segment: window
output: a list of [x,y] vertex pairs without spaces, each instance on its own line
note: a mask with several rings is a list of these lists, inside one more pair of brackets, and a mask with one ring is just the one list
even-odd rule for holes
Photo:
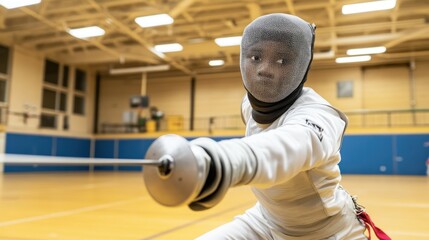
[[75,80],[74,89],[75,91],[73,105],[73,113],[75,114],[84,115],[85,113],[85,101],[86,81],[86,72],[83,71],[79,69],[76,69],[75,76]]
[[63,130],[68,130],[69,129],[69,125],[68,116],[64,116],[63,119]]
[[42,113],[41,115],[40,126],[43,128],[52,128],[56,129],[57,127],[57,116],[52,114],[50,114]]
[[0,77],[0,102],[6,102],[6,80],[2,80]]
[[7,88],[7,84],[9,76],[9,60],[10,56],[8,47],[0,45],[0,103],[4,103],[8,100],[6,98]]
[[58,118],[61,113],[64,114],[67,112],[67,90],[69,79],[69,66],[60,64],[54,61],[46,59],[48,60],[45,60],[43,93],[42,98],[42,112],[40,122],[40,126],[43,128],[50,128],[57,129],[58,122]]
[[48,109],[55,110],[56,100],[56,92],[55,90],[45,89],[47,88],[43,89],[43,93],[42,106],[44,109]]
[[67,101],[67,94],[65,92],[61,92],[59,96],[60,96],[59,109],[59,110],[64,112],[66,111]]
[[8,73],[9,54],[9,49],[7,47],[0,45],[0,74],[4,74],[7,75]]
[[75,80],[75,90],[83,92],[85,92],[86,84],[86,73],[81,70],[77,69],[76,71]]
[[76,95],[74,97],[74,107],[73,112],[76,114],[84,114],[84,98],[82,96]]
[[55,62],[48,60],[47,61],[46,59],[45,64],[44,81],[47,83],[51,83],[57,85],[59,80],[59,64]]
[[66,88],[68,87],[69,73],[69,66],[65,65],[63,68],[63,77],[62,86]]

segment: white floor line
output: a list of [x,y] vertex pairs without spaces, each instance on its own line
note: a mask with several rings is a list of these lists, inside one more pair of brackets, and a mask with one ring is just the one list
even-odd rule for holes
[[74,209],[66,211],[59,212],[43,215],[25,218],[2,222],[0,222],[0,227],[4,227],[19,224],[37,221],[43,220],[60,217],[72,215],[85,212],[88,212],[101,209],[113,207],[131,203],[140,201],[145,199],[148,198],[147,196],[145,197],[140,197],[135,199],[119,201],[105,204],[91,206],[82,208]]

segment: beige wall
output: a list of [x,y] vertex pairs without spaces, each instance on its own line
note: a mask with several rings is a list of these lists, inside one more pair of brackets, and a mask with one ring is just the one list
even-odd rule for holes
[[[148,75],[146,83],[146,93],[149,97],[149,102],[150,106],[155,106],[167,116],[179,116],[183,118],[185,122],[185,126],[189,127],[191,81],[191,77],[172,77],[152,78]],[[141,95],[142,83],[141,77],[137,76],[133,77],[121,76],[103,76],[100,85],[99,118],[99,124],[110,123],[123,123],[123,113],[129,111],[138,111],[130,108],[130,96]],[[147,108],[142,115],[146,117],[150,116]]]
[[[323,97],[334,106],[340,109],[345,110],[354,110],[362,108],[362,70],[358,67],[352,67],[348,68],[329,69],[317,70],[310,70],[307,81],[305,86],[313,88],[315,90]],[[354,90],[353,92],[353,96],[349,98],[337,98],[337,82],[342,81],[352,81]]]
[[[191,99],[191,77],[185,76],[183,77],[175,77],[153,78],[148,78],[147,92],[150,99],[150,105],[156,107],[165,114],[165,120],[168,121],[169,117],[177,118],[181,119],[172,124],[177,126],[175,128],[187,130],[190,129]],[[171,125],[170,123],[165,125]]]
[[[231,73],[204,74],[198,75],[195,79],[195,107],[194,112],[196,129],[201,124],[207,123],[207,121],[199,122],[201,118],[206,119],[213,116],[223,116],[240,115],[240,105],[245,92],[242,86],[241,76],[239,72],[233,72]],[[191,77],[157,77],[153,78],[149,75],[147,79],[147,94],[150,99],[150,106],[155,106],[167,116],[179,116],[183,117],[185,129],[189,129],[190,110],[191,112]],[[138,95],[141,88],[141,81],[138,76],[131,78],[113,76],[109,77],[104,77],[101,82],[100,97],[99,123],[122,123],[122,115],[124,111],[130,111],[129,104],[129,98],[133,95]]]
[[147,93],[150,99],[150,105],[155,106],[167,116],[170,115],[174,115],[181,116],[186,119],[190,117],[191,91],[191,77],[167,77],[165,78],[148,78],[147,87]]
[[415,86],[415,96],[416,108],[429,108],[429,62],[417,62],[416,64],[416,68],[414,72]]
[[207,74],[198,76],[197,81],[195,103],[195,117],[204,118],[215,116],[228,116],[240,114],[240,109],[242,100],[245,93],[240,72],[231,72],[233,73],[215,74]]
[[[361,67],[316,70],[312,70],[309,75],[306,85],[313,88],[333,105],[344,111],[348,111],[364,109],[408,109],[412,107],[412,99],[415,99],[415,108],[429,108],[429,62],[421,62],[417,61],[414,76],[410,75],[410,71],[409,64],[359,68]],[[336,82],[349,80],[353,81],[354,91],[352,98],[338,98],[336,95]],[[413,81],[415,86],[413,91],[412,89]]]
[[140,91],[141,81],[138,79],[132,79],[124,80],[120,78],[115,77],[113,78],[104,78],[101,80],[100,89],[99,116],[99,123],[122,123],[123,112],[130,110],[129,104],[130,96],[140,95]]
[[[86,137],[92,135],[92,130],[94,94],[94,74],[89,71],[87,71],[87,88],[85,98],[85,115],[83,116],[72,114],[73,107],[74,67],[70,66],[71,75],[69,79],[69,85],[67,95],[67,112],[59,114],[57,130],[39,128],[39,117],[41,113],[44,66],[45,56],[23,48],[18,47],[11,48],[12,53],[11,64],[11,69],[8,89],[8,104],[9,110],[12,114],[9,114],[7,121],[7,132],[22,132],[34,134],[53,134],[58,135]],[[69,130],[62,130],[62,115],[69,115]],[[22,116],[16,115],[12,113],[21,113],[28,111],[33,117],[29,118],[25,124]],[[88,70],[84,68],[79,68],[83,70]]]
[[[345,112],[364,109],[407,109],[411,107],[411,89],[412,83],[408,65],[400,65],[373,67],[341,67],[333,69],[315,69],[310,71],[306,85],[313,88],[333,105]],[[196,125],[203,118],[240,115],[240,104],[245,92],[242,84],[240,72],[233,72],[202,74],[196,76],[195,111]],[[149,76],[147,82],[147,91],[150,98],[150,106],[156,106],[167,115],[180,115],[186,120],[185,127],[187,127],[190,114],[190,77],[153,77]],[[100,121],[121,121],[122,111],[128,109],[128,102],[131,95],[139,92],[141,84],[137,76],[135,79],[113,81],[108,79],[102,79],[102,93],[100,97]],[[429,62],[417,62],[414,76],[416,108],[429,108]],[[354,89],[352,98],[337,98],[337,83],[341,81],[352,81]]]
[[[201,130],[208,130],[210,125],[215,129],[226,129],[243,128],[244,125],[241,119],[240,107],[245,91],[243,86],[240,72],[228,72],[230,73],[216,74],[209,74],[199,75],[197,78],[195,104],[195,118],[194,129]],[[217,117],[215,121],[210,124],[209,117]]]
[[[69,130],[65,132],[70,132],[71,134],[84,135],[88,135],[88,134],[92,135],[93,131],[94,117],[95,88],[95,83],[96,73],[90,70],[80,67],[78,68],[87,72],[87,81],[85,99],[85,115],[79,115],[73,114],[73,97],[70,93],[68,97],[68,102],[67,111],[69,118]],[[68,80],[70,81],[69,86],[69,91],[73,92],[74,84],[74,75]],[[74,73],[73,67],[71,69],[73,73]]]
[[364,91],[363,98],[363,104],[362,108],[367,109],[407,109],[411,108],[410,95],[410,89],[409,68],[406,66],[391,66],[393,67],[366,68],[363,73],[363,87]]
[[24,49],[14,48],[12,54],[10,79],[9,84],[9,101],[8,101],[10,113],[7,120],[8,126],[8,130],[23,130],[32,131],[37,130],[39,123],[39,118],[29,118],[26,124],[24,124],[22,116],[13,115],[19,113],[23,113],[28,108],[32,108],[33,111],[28,112],[31,114],[40,115],[41,111],[43,73],[44,69],[44,59],[42,56],[29,52]]
[[[350,111],[364,109],[407,109],[413,106],[417,108],[429,108],[429,62],[416,61],[414,72],[406,64],[400,65],[361,67],[354,67],[340,66],[334,69],[314,69],[310,71],[306,85],[313,88],[333,105],[344,111]],[[10,113],[21,113],[30,108],[34,118],[29,118],[27,123],[23,123],[23,117],[11,114],[8,117],[7,131],[35,133],[40,134],[54,134],[80,136],[90,136],[92,132],[94,110],[95,74],[88,69],[80,68],[87,71],[88,75],[85,112],[84,116],[72,114],[73,103],[74,70],[76,66],[70,66],[70,74],[67,113],[69,117],[70,129],[64,131],[60,129],[62,118],[59,118],[59,130],[40,129],[38,116],[41,112],[44,64],[45,58],[42,54],[18,47],[11,47],[11,70],[9,75],[8,92],[8,105]],[[240,115],[240,103],[245,92],[241,80],[240,71],[219,73],[201,74],[196,76],[195,109],[194,115],[196,119],[204,119],[223,116]],[[189,127],[189,120],[191,108],[191,76],[178,76],[162,77],[149,74],[147,80],[147,94],[150,98],[150,105],[158,107],[167,116],[182,116],[185,122],[185,128]],[[123,111],[129,111],[129,97],[133,95],[139,95],[142,88],[141,76],[133,78],[118,76],[109,76],[102,79],[100,89],[99,116],[99,123],[121,123],[123,119]],[[337,83],[342,81],[352,81],[354,89],[352,98],[337,98]],[[63,112],[58,114],[63,117]]]

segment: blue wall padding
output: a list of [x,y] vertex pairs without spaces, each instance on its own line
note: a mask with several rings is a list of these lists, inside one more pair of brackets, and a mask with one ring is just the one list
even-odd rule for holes
[[89,171],[89,167],[87,166],[26,166],[28,165],[22,166],[12,166],[6,165],[4,168],[4,172],[10,173],[13,172],[49,172],[70,171]]
[[55,140],[56,140],[56,144],[55,149],[56,149],[55,156],[74,157],[80,157],[89,158],[90,156],[90,145],[91,143],[89,139],[77,138],[72,138],[56,137]]
[[53,152],[52,148],[53,136],[30,135],[26,134],[6,133],[6,139],[5,152],[11,154],[17,154],[40,155],[44,155],[51,156]]
[[[121,139],[118,143],[118,158],[121,159],[144,159],[147,151],[150,145],[154,140],[155,139],[131,139],[127,140],[125,139]],[[143,167],[139,166],[121,166],[120,165],[119,170],[134,170],[141,171]]]
[[358,135],[354,136],[344,136],[341,152],[342,158],[339,165],[342,173],[349,174],[393,174],[392,157],[392,136],[386,135],[374,135],[370,136],[362,135]]
[[[83,157],[90,157],[90,140],[83,138],[73,138],[53,136],[38,135],[11,133],[6,133],[6,140],[5,153],[10,154],[40,155],[51,156]],[[44,166],[30,165],[18,166],[4,165],[4,172],[9,172],[48,171],[88,171],[90,167],[86,166]]]
[[347,174],[384,174],[407,175],[426,175],[426,167],[425,163],[429,156],[429,148],[425,147],[425,143],[429,141],[429,134],[393,134],[391,135],[348,135],[344,137],[342,149],[341,148],[342,159],[340,166],[342,173]]
[[406,175],[426,175],[426,163],[425,163],[429,156],[429,147],[425,147],[425,143],[429,143],[429,135],[420,134],[422,135],[412,134],[414,135],[402,135],[394,136],[396,141],[395,145],[397,146],[392,149],[396,150],[395,154],[394,165],[395,174]]
[[111,139],[101,139],[95,141],[95,151],[94,153],[97,158],[115,158],[115,141],[117,140]]
[[[340,163],[341,172],[344,174],[388,174],[411,175],[426,175],[426,170],[425,160],[429,157],[429,147],[425,147],[424,143],[429,141],[429,134],[395,134],[373,135],[345,135],[341,149],[342,159]],[[90,157],[90,152],[91,140],[83,138],[71,138],[61,137],[11,133],[7,133],[6,138],[6,153],[38,155],[51,155],[75,157]],[[139,159],[143,159],[148,148],[155,139],[100,139],[94,141],[94,158]],[[58,171],[81,170],[88,170],[88,167],[83,166],[69,167],[55,166],[51,167],[23,166],[5,166],[5,172],[34,171]],[[141,171],[143,167],[137,166],[124,166],[118,167],[110,166],[94,167],[95,170],[110,170]],[[233,138],[231,137],[212,137],[217,141]],[[195,138],[187,138],[190,140]]]
[[[116,149],[115,142],[118,140],[110,139],[101,139],[95,141],[95,145],[94,156],[97,158],[115,158],[115,147]],[[96,166],[95,165],[94,170],[115,170],[114,166]]]

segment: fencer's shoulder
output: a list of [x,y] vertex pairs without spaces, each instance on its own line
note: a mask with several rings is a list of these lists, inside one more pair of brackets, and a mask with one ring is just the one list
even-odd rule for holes
[[291,107],[289,113],[293,115],[293,113],[298,112],[311,112],[315,113],[315,111],[322,111],[323,113],[323,110],[330,109],[327,111],[331,111],[333,108],[336,112],[337,111],[330,103],[312,89],[308,87],[304,87],[306,88],[303,88],[301,96],[299,97]]
[[[343,112],[338,109],[334,107],[326,100],[312,89],[308,87],[304,87],[301,95],[295,102],[291,108],[290,112],[289,117],[292,117],[298,114],[304,116],[307,114],[314,114],[318,113],[324,116],[331,116],[340,118],[347,126],[348,120],[347,116]],[[303,113],[307,113],[303,115]]]
[[298,106],[302,105],[313,104],[317,104],[330,105],[328,101],[321,96],[315,91],[312,88],[308,87],[304,87],[301,95],[296,101],[294,105]]
[[247,96],[247,94],[245,94],[242,101],[241,108],[241,115],[243,123],[246,124],[249,120],[251,116],[251,112],[252,110],[250,102]]

